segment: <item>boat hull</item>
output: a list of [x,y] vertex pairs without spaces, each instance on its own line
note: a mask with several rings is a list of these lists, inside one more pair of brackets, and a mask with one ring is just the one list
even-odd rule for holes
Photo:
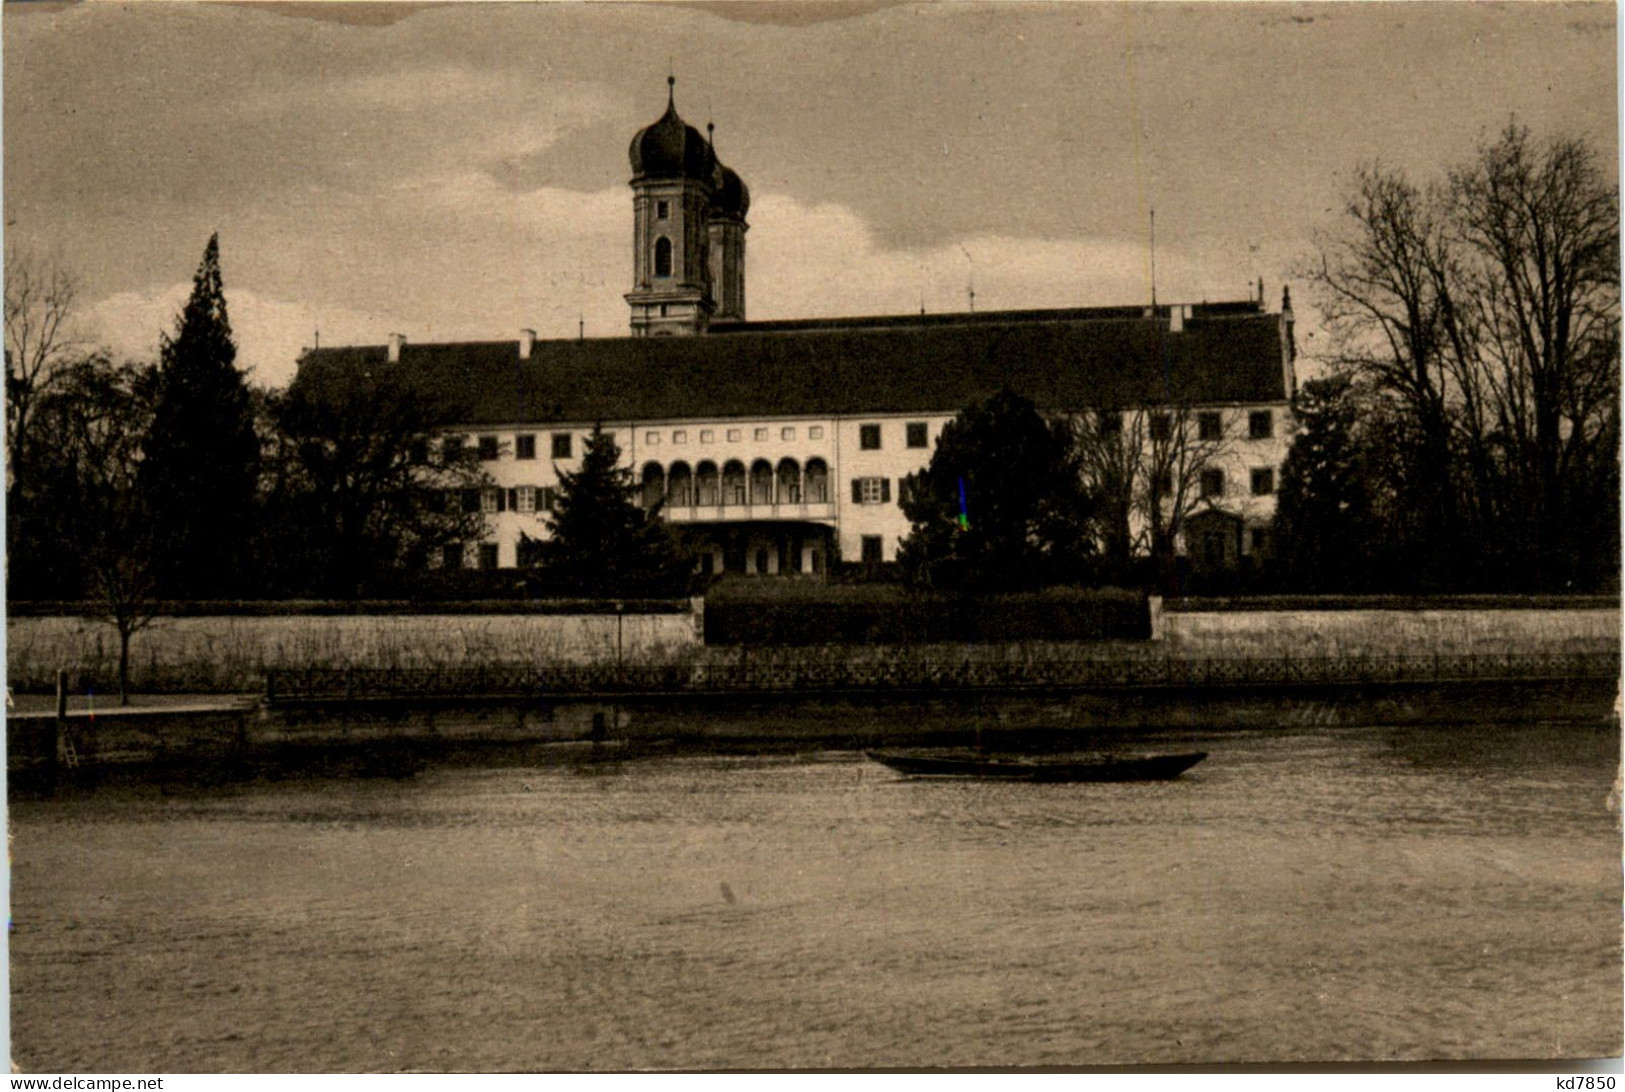
[[1111,782],[1165,780],[1176,778],[1206,757],[1206,752],[1070,761],[1041,761],[973,756],[957,757],[876,751],[867,751],[868,757],[910,777],[948,777],[1049,782]]

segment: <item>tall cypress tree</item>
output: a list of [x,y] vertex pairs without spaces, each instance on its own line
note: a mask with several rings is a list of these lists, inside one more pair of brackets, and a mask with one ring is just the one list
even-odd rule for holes
[[247,386],[235,363],[236,349],[231,332],[219,263],[218,236],[212,234],[197,272],[190,298],[176,322],[175,333],[162,339],[158,393],[152,427],[146,442],[142,486],[153,515],[160,548],[159,583],[164,594],[175,597],[212,597],[237,593],[252,584],[251,575],[240,571],[252,533],[259,452]]
[[[1274,527],[1275,550],[1287,588],[1309,592],[1345,592],[1365,590],[1372,578],[1369,544],[1373,521],[1369,500],[1369,486],[1355,434],[1356,410],[1348,377],[1340,375],[1305,382],[1294,409],[1300,428],[1283,464]],[[1390,585],[1379,590],[1396,590]]]
[[620,452],[611,435],[596,426],[587,441],[580,468],[575,473],[560,472],[560,490],[547,522],[552,538],[536,545],[536,555],[542,566],[551,570],[559,584],[578,594],[597,597],[682,594],[689,584],[691,567],[657,510],[646,510],[633,499],[640,488],[633,482],[631,471],[620,465]]

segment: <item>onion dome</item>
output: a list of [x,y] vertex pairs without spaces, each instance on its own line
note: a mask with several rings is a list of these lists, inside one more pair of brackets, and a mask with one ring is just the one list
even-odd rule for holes
[[639,131],[632,140],[629,151],[629,159],[635,181],[646,179],[688,179],[711,181],[715,168],[715,161],[708,143],[693,127],[686,124],[676,112],[672,90],[675,80],[668,78],[669,93],[667,110],[657,122]]
[[720,168],[720,180],[717,185],[712,203],[712,210],[716,215],[733,218],[744,219],[748,212],[750,204],[750,196],[748,188],[736,172],[725,166]]

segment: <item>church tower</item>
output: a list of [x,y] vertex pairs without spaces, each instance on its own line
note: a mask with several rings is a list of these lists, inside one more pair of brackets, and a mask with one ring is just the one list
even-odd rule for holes
[[[748,229],[746,218],[750,202],[749,190],[737,173],[719,162],[709,221],[711,280],[715,308],[714,321],[745,321],[745,234]],[[714,152],[714,128],[708,125],[708,135]]]
[[744,239],[750,194],[737,174],[717,161],[711,141],[683,121],[674,108],[674,78],[668,77],[668,108],[659,120],[635,134],[629,150],[634,211],[634,286],[627,295],[633,336],[702,334],[713,320],[744,320]]
[[659,120],[635,134],[629,150],[634,198],[634,288],[625,297],[631,309],[631,328],[633,337],[704,333],[715,309],[711,280],[709,213],[720,171],[708,141],[676,113],[674,102],[674,78],[668,78],[668,108]]

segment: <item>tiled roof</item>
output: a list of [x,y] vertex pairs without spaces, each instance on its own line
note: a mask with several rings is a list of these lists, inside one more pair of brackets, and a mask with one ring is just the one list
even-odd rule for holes
[[1153,319],[1130,309],[989,313],[740,324],[702,336],[537,341],[528,360],[520,360],[517,341],[405,345],[399,364],[390,365],[384,345],[322,349],[305,355],[295,383],[320,384],[349,368],[391,369],[447,407],[448,420],[471,425],[794,415],[824,416],[898,412],[954,412],[1006,384],[1049,410],[1173,403],[1284,401],[1287,397],[1276,316],[1253,309],[1205,311],[1198,304],[1179,332],[1171,332],[1165,309]]

